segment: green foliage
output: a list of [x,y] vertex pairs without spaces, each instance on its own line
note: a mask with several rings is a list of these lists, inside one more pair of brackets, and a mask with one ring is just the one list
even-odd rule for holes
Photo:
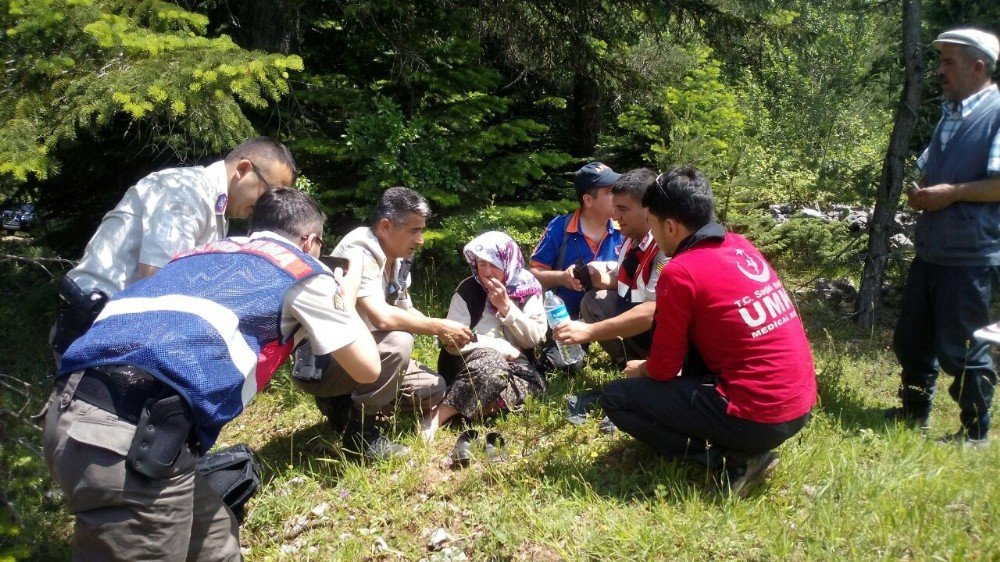
[[127,2],[90,0],[8,0],[0,3],[0,56],[8,62],[4,88],[0,94],[0,173],[19,182],[48,178],[59,171],[58,146],[75,139],[84,131],[98,133],[120,118],[146,130],[152,142],[168,147],[180,155],[218,153],[252,135],[254,129],[243,113],[243,107],[260,108],[288,93],[289,71],[302,70],[302,58],[245,51],[227,37],[206,37],[207,18],[162,1]]
[[828,277],[849,276],[860,270],[866,237],[862,235],[851,233],[844,222],[827,222],[808,217],[796,216],[782,223],[778,223],[769,216],[759,213],[753,213],[741,220],[735,219],[744,233],[782,274],[801,275],[812,273]]
[[545,226],[550,219],[557,215],[571,211],[577,207],[577,202],[567,200],[552,202],[547,201],[518,205],[500,205],[490,204],[474,211],[450,216],[442,220],[440,226],[425,233],[425,242],[420,255],[420,261],[431,261],[439,266],[462,269],[467,266],[460,252],[465,244],[481,233],[492,230],[500,230],[511,236],[519,245],[526,261],[530,256],[531,252],[540,239]]
[[313,119],[299,123],[295,147],[308,160],[332,160],[340,173],[328,179],[317,175],[321,196],[354,207],[359,215],[390,185],[405,185],[420,191],[439,209],[456,209],[461,205],[481,205],[495,198],[512,198],[547,175],[549,171],[572,162],[566,154],[543,143],[548,127],[534,120],[511,115],[512,98],[495,93],[501,85],[501,74],[481,61],[482,46],[476,33],[470,33],[478,17],[478,11],[447,2],[378,4],[358,2],[349,4],[318,32],[323,39],[316,46],[326,58],[313,66],[308,79],[322,87],[296,93]]

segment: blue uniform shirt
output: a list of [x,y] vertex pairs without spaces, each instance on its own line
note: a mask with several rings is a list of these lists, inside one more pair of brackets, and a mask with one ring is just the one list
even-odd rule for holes
[[[557,216],[550,221],[540,241],[532,253],[530,260],[531,267],[554,270],[564,270],[581,259],[585,264],[594,261],[617,261],[624,239],[613,221],[608,220],[607,229],[603,239],[595,242],[586,237],[580,228],[580,209],[575,212]],[[580,304],[585,293],[558,286],[556,293],[565,303],[571,318],[578,318]]]

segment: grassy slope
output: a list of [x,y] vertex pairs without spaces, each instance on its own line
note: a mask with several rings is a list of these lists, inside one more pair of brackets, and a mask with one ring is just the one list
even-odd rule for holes
[[[248,560],[445,559],[427,548],[430,533],[442,527],[455,537],[454,545],[472,559],[915,559],[996,559],[1000,554],[996,529],[1000,488],[992,483],[1000,473],[1000,446],[973,452],[936,444],[915,432],[884,424],[876,409],[894,402],[895,370],[885,330],[869,338],[852,330],[840,316],[818,304],[801,301],[819,370],[821,403],[807,429],[782,447],[779,469],[769,484],[743,501],[718,496],[702,469],[657,458],[627,436],[599,434],[595,421],[577,428],[564,423],[564,395],[598,385],[615,375],[600,358],[580,379],[554,381],[548,398],[531,403],[524,413],[495,422],[507,438],[510,460],[499,465],[481,461],[463,471],[451,471],[443,461],[459,430],[450,426],[429,446],[418,443],[413,415],[397,415],[395,433],[414,450],[409,458],[372,466],[341,458],[337,437],[326,426],[308,397],[294,390],[283,370],[243,415],[228,426],[220,443],[246,442],[262,453],[266,484],[251,504],[241,535]],[[69,520],[57,503],[44,497],[50,486],[39,460],[23,443],[40,443],[38,432],[13,428],[7,420],[0,476],[19,510],[22,527],[17,536],[0,534],[0,560],[14,548],[34,559],[65,559]],[[0,357],[10,374],[39,379],[46,351],[39,345],[43,274],[18,270],[17,275],[33,279],[0,306],[4,309],[31,307],[32,315],[17,318],[2,334],[24,340],[18,358]],[[933,415],[931,438],[957,428],[957,408],[943,393]],[[424,308],[439,313],[451,282],[437,281]],[[434,361],[433,341],[419,337],[417,358]],[[12,396],[0,393],[10,408]]]

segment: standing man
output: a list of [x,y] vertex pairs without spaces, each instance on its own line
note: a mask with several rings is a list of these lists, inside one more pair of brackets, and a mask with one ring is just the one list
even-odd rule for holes
[[137,281],[153,274],[179,253],[226,237],[229,218],[246,219],[253,213],[254,205],[262,193],[275,187],[292,185],[296,175],[296,164],[286,146],[271,138],[259,137],[244,141],[224,159],[205,167],[198,166],[163,170],[147,175],[127,191],[117,206],[106,215],[87,246],[80,262],[59,284],[60,308],[49,339],[57,356],[86,331],[107,299]]
[[749,240],[730,232],[713,220],[714,202],[707,178],[691,166],[683,166],[657,177],[642,197],[654,238],[671,261],[663,268],[656,290],[656,322],[649,359],[628,362],[624,378],[607,383],[600,402],[605,412],[617,427],[665,456],[698,458],[717,471],[719,483],[737,495],[765,477],[778,461],[773,450],[805,426],[817,396],[813,358],[798,313],[776,273]]
[[343,431],[344,448],[372,459],[383,459],[406,453],[407,448],[386,438],[376,422],[376,414],[387,413],[397,403],[426,414],[442,400],[446,391],[446,384],[442,376],[413,360],[414,334],[434,335],[444,344],[461,348],[474,337],[469,327],[450,320],[428,317],[413,306],[409,290],[412,284],[411,261],[414,252],[423,242],[423,234],[430,211],[428,203],[421,195],[404,187],[393,187],[385,191],[373,215],[370,227],[360,227],[347,234],[333,250],[333,256],[350,259],[349,275],[358,275],[360,279],[357,300],[358,311],[377,343],[382,367],[376,381],[359,383],[335,357],[313,355],[316,349],[307,343],[296,350],[293,379],[298,387],[316,397],[317,406],[328,418],[335,431]]
[[960,405],[961,430],[947,439],[975,446],[986,445],[990,422],[990,407],[997,378],[988,343],[975,340],[973,330],[991,323],[990,309],[1000,281],[1000,97],[992,79],[998,55],[998,37],[976,29],[957,29],[940,34],[933,44],[940,52],[939,75],[944,96],[943,114],[930,143],[917,162],[923,176],[920,189],[914,189],[907,198],[911,207],[921,212],[917,220],[915,239],[916,255],[909,270],[894,339],[894,350],[902,369],[899,393],[901,406],[886,411],[889,418],[927,429],[939,368],[954,378],[948,392]]
[[647,212],[642,203],[646,188],[654,183],[657,174],[646,167],[623,173],[612,187],[613,216],[626,240],[617,262],[592,262],[590,266],[596,291],[588,292],[582,300],[580,311],[582,321],[572,320],[554,329],[552,334],[556,340],[566,344],[587,344],[596,340],[619,368],[624,368],[627,360],[644,359],[648,356],[652,339],[652,327],[655,310],[656,285],[662,269],[669,260],[659,249],[647,222]]
[[195,458],[212,447],[224,425],[241,413],[290,353],[299,328],[303,326],[316,350],[332,354],[357,381],[370,382],[378,375],[378,351],[353,308],[355,290],[318,262],[325,218],[308,194],[280,187],[261,196],[256,208],[253,235],[214,242],[174,257],[155,278],[139,281],[113,296],[88,332],[76,340],[64,354],[46,416],[44,450],[47,467],[64,492],[75,521],[73,548],[76,560],[241,560],[237,523],[218,495],[195,470]]

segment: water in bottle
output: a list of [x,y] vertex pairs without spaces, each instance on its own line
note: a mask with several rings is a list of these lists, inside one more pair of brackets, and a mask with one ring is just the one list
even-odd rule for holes
[[[546,291],[544,295],[543,305],[546,313],[546,317],[550,328],[554,328],[559,325],[570,320],[567,310],[563,301],[552,291]],[[581,362],[585,355],[582,348],[579,344],[566,345],[557,341],[556,344],[564,364],[558,366],[568,366]]]

